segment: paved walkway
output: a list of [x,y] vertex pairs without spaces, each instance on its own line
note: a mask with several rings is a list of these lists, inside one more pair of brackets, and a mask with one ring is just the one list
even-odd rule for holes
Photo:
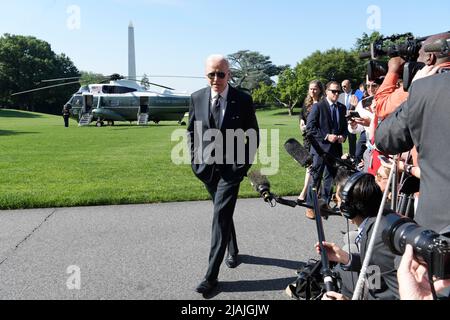
[[[204,298],[193,291],[206,271],[209,250],[212,206],[211,202],[188,202],[163,204],[5,211],[0,211],[0,299],[134,299],[157,300],[196,300]],[[286,286],[296,279],[296,270],[303,261],[316,257],[313,246],[317,241],[315,223],[304,218],[304,210],[287,208],[280,205],[273,209],[259,199],[238,200],[235,221],[242,262],[237,269],[231,270],[222,265],[218,290],[211,299],[224,300],[279,300],[290,299],[283,293]],[[342,236],[340,232],[346,230],[344,218],[333,217],[324,222],[327,239],[341,243]]]

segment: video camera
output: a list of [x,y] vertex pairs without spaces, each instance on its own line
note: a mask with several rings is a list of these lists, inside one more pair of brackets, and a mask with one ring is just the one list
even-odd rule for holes
[[[403,81],[404,90],[407,92],[416,73],[424,67],[424,63],[417,62],[423,43],[429,37],[415,38],[409,34],[403,34],[382,38],[372,43],[370,47],[370,52],[364,52],[360,54],[360,59],[371,59],[368,66],[368,77],[370,81],[374,81],[386,75],[388,71],[388,66],[387,62],[379,61],[379,59],[386,56],[390,58],[398,57],[402,57],[406,62],[402,79]],[[399,43],[398,41],[406,37],[405,41]]]
[[388,214],[383,221],[384,224],[382,236],[384,242],[394,254],[403,255],[407,244],[413,245],[415,257],[422,263],[426,263],[429,271],[429,275],[441,279],[450,279],[450,238],[419,226],[411,219],[394,214]]

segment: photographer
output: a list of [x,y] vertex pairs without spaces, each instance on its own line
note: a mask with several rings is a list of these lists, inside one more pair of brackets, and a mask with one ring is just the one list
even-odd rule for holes
[[[329,260],[340,263],[337,269],[343,281],[342,294],[329,293],[323,300],[331,299],[346,300],[353,292],[354,281],[350,272],[359,272],[361,268],[373,230],[376,218],[382,198],[382,193],[373,176],[369,174],[359,173],[352,175],[350,171],[340,168],[336,177],[337,191],[336,195],[342,214],[353,223],[358,226],[358,235],[355,242],[359,249],[359,253],[353,253],[349,254],[333,243],[324,243]],[[367,292],[367,299],[372,300],[378,299],[387,300],[399,299],[398,286],[394,262],[396,257],[383,242],[380,229],[376,236],[376,243],[370,264],[377,272],[372,276],[376,278],[376,285],[370,282]],[[319,243],[315,249],[320,253]]]
[[[376,137],[376,145],[381,151],[391,154],[406,152],[416,145],[420,161],[421,177],[420,193],[421,195],[415,219],[422,226],[438,231],[443,229],[450,224],[450,220],[448,212],[448,197],[450,193],[450,174],[448,167],[450,160],[450,151],[447,140],[450,135],[450,114],[449,110],[450,92],[448,88],[450,81],[450,73],[443,71],[450,70],[450,57],[436,52],[423,54],[429,66],[435,65],[435,68],[427,67],[420,71],[416,77],[420,78],[424,76],[428,77],[415,81],[410,89],[410,95],[408,99],[395,113],[391,115],[378,126]],[[450,34],[446,33],[429,38],[425,43],[432,43],[438,39],[450,39]],[[444,72],[436,75],[431,75],[438,72]]]
[[[398,278],[400,296],[402,300],[433,300],[432,292],[428,278],[428,268],[418,262],[413,253],[413,247],[408,244],[406,248],[397,272]],[[439,280],[434,283],[436,291],[439,292],[449,287],[450,287],[450,280]]]

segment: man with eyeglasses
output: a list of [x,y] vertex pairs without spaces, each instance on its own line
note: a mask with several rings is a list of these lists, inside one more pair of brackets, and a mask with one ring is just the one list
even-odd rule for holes
[[[223,261],[228,246],[228,255],[224,262],[230,268],[235,268],[239,265],[238,256],[239,251],[237,242],[233,216],[241,182],[251,166],[259,144],[259,128],[251,96],[237,90],[228,84],[230,77],[230,68],[228,60],[223,55],[211,55],[206,62],[206,76],[209,86],[192,94],[191,99],[188,133],[191,153],[192,169],[197,178],[203,182],[213,201],[214,207],[212,226],[212,236],[209,260],[209,266],[204,279],[195,290],[199,293],[206,295],[212,292],[218,284],[218,278],[220,266]],[[245,135],[240,142],[240,136],[227,136],[230,132],[234,133],[243,131]],[[242,149],[236,147],[240,143],[245,143],[245,154],[241,155]],[[209,158],[203,159],[211,150],[216,153]],[[198,137],[198,131],[204,132],[202,136]],[[213,133],[220,135],[222,139],[218,139]],[[214,140],[207,134],[213,134]]]
[[[326,98],[313,106],[307,121],[307,132],[313,136],[324,151],[338,158],[342,157],[343,151],[342,144],[346,141],[348,133],[346,115],[346,107],[342,104],[338,102],[340,91],[340,84],[335,81],[330,81],[326,87]],[[312,178],[313,185],[309,185],[308,198],[308,203],[312,205],[312,186],[317,186],[322,178],[322,173],[324,173],[322,196],[326,203],[330,204],[332,193],[332,183],[337,171],[325,163],[316,150],[312,147],[311,154],[313,155]],[[306,217],[310,219],[315,219],[314,211],[308,208],[306,212]]]
[[[338,101],[346,106],[347,111],[347,115],[352,109],[353,111],[355,107],[358,102],[357,98],[353,93],[352,86],[350,80],[344,80],[342,83],[342,88],[343,92],[339,95],[339,97]],[[349,152],[350,156],[354,158],[356,153],[356,146],[357,138],[356,134],[354,134],[350,133],[348,137],[349,148]]]

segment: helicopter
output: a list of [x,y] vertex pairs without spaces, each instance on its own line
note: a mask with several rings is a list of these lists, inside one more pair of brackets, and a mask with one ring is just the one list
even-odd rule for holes
[[146,88],[140,85],[135,81],[116,74],[110,75],[110,83],[91,84],[83,86],[69,100],[64,107],[68,109],[72,117],[78,120],[80,126],[85,126],[96,120],[96,127],[103,127],[106,121],[108,125],[114,125],[114,121],[137,121],[138,125],[147,125],[150,120],[157,124],[161,121],[178,121],[179,124],[184,125],[183,119],[189,108],[190,100],[190,96],[184,93],[175,93],[172,88],[154,84],[165,89],[160,93],[146,90]]
[[[147,82],[147,84],[163,88],[162,92],[151,91],[139,83],[136,77],[136,68],[134,46],[134,27],[130,22],[129,31],[129,71],[131,75],[126,77],[118,74],[114,74],[105,77],[100,83],[81,86],[79,90],[71,96],[63,108],[68,110],[71,117],[77,120],[80,126],[87,126],[95,121],[98,128],[106,125],[113,125],[117,121],[137,122],[138,125],[147,125],[150,120],[157,124],[161,121],[177,121],[181,125],[186,125],[183,119],[189,110],[190,94],[177,92],[172,88],[155,83]],[[43,80],[42,83],[50,83],[58,81],[76,80],[16,93],[12,96],[68,85],[79,83],[80,77]],[[204,77],[190,76],[153,76],[159,77],[195,78],[201,79]]]
[[[117,73],[107,77],[108,83],[101,81],[100,83],[81,86],[79,90],[73,94],[64,106],[69,112],[71,117],[77,120],[80,126],[86,126],[95,121],[97,127],[102,127],[106,124],[110,125],[114,125],[115,121],[125,121],[132,122],[137,121],[138,125],[146,125],[151,121],[157,124],[161,121],[177,121],[181,126],[186,124],[182,121],[189,109],[190,97],[187,93],[177,93],[172,88],[153,83],[149,83],[164,89],[161,93],[147,90],[144,86],[138,84],[137,80],[122,76]],[[19,92],[12,95],[23,94],[76,83],[79,81],[59,84],[36,89]],[[61,81],[75,78],[56,79],[44,80],[43,82]]]

